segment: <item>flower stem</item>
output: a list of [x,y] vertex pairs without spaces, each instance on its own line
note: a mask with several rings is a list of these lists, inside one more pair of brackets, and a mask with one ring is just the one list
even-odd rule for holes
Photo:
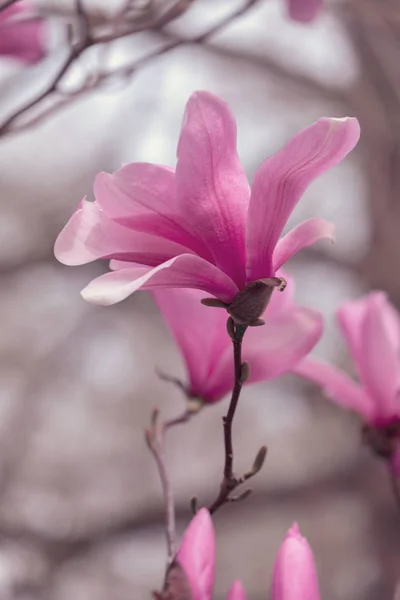
[[226,503],[235,500],[229,497],[231,492],[242,482],[250,477],[250,473],[238,480],[233,473],[233,461],[234,457],[233,453],[232,426],[243,383],[242,345],[243,339],[247,326],[235,324],[231,318],[228,321],[227,328],[233,343],[234,365],[234,385],[227,414],[223,418],[225,457],[224,472],[219,494],[213,503],[209,506],[209,512],[212,514],[219,508]]

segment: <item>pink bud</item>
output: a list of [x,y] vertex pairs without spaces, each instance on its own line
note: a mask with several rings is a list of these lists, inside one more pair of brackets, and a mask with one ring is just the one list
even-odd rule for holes
[[[215,537],[213,525],[211,517],[207,509],[202,508],[193,518],[185,532],[177,555],[177,560],[186,573],[192,592],[193,600],[211,600],[214,580],[215,564]],[[240,600],[239,596],[236,600]]]
[[302,537],[296,522],[288,532],[278,552],[274,568],[272,590],[272,600],[320,600],[317,575],[312,551],[306,539]]
[[237,581],[234,581],[228,593],[227,599],[225,600],[247,600],[247,597],[244,589],[242,584],[239,580],[235,580]]

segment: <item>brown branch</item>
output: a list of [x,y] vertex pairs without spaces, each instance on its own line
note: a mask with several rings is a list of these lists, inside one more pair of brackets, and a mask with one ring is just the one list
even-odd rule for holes
[[225,458],[223,476],[218,496],[210,506],[208,511],[212,514],[219,508],[227,503],[244,499],[251,493],[250,489],[246,490],[238,496],[232,498],[231,494],[236,488],[259,472],[263,465],[267,451],[266,445],[262,447],[257,454],[251,470],[239,478],[234,475],[233,468],[233,461],[234,457],[232,435],[232,426],[240,395],[243,384],[246,379],[247,363],[242,363],[242,346],[243,338],[248,326],[236,325],[230,316],[227,324],[227,328],[233,343],[234,365],[234,385],[227,414],[223,419]]
[[19,0],[3,0],[3,1],[0,5],[0,11],[4,10],[9,7],[16,3]]
[[398,476],[391,470],[390,470],[389,474],[391,487],[393,495],[398,511],[400,512],[400,480]]
[[[18,118],[34,107],[51,94],[58,91],[58,85],[74,61],[88,48],[92,46],[117,40],[123,37],[146,30],[156,32],[160,32],[169,23],[180,16],[187,10],[194,0],[178,0],[169,10],[152,22],[147,22],[126,31],[95,37],[91,36],[86,16],[84,22],[84,34],[72,49],[63,65],[49,85],[44,91],[13,114],[0,127],[0,136],[13,131],[12,126]],[[105,80],[112,76],[118,75],[126,77],[131,76],[137,71],[156,58],[178,47],[189,44],[202,44],[228,26],[237,18],[241,16],[257,4],[261,0],[247,0],[243,6],[235,10],[221,21],[198,36],[190,39],[183,39],[177,36],[168,34],[169,42],[160,48],[135,61],[132,65],[125,66],[112,72],[100,73],[96,76],[94,82],[89,83],[79,90],[70,94],[64,93],[60,101],[56,106],[52,106],[41,115],[35,117],[28,123],[18,128],[18,131],[37,122],[66,103],[96,88]],[[84,17],[83,10],[80,17]]]
[[189,410],[185,411],[178,417],[160,424],[158,421],[159,413],[158,409],[155,409],[152,414],[150,427],[146,429],[145,434],[147,444],[154,457],[159,474],[162,487],[165,510],[165,532],[167,545],[168,565],[171,564],[176,553],[176,526],[175,509],[173,492],[166,465],[165,457],[164,442],[165,432],[170,428],[176,425],[186,423],[191,417],[193,413]]
[[44,91],[15,112],[3,122],[0,128],[0,135],[4,134],[20,116],[32,108],[43,100],[48,96],[57,90],[57,86],[72,64],[80,55],[90,42],[90,33],[86,17],[81,0],[76,0],[76,10],[79,20],[79,37],[78,41],[71,45],[70,51],[66,59],[58,71]]

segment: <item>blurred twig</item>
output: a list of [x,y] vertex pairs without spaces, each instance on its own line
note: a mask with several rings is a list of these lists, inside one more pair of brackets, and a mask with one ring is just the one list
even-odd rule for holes
[[[127,31],[113,33],[100,36],[93,36],[90,32],[87,16],[83,10],[80,1],[78,0],[77,11],[81,25],[78,41],[71,45],[71,50],[67,58],[58,72],[44,91],[35,98],[9,116],[0,127],[0,135],[23,129],[39,121],[70,101],[98,87],[106,80],[115,76],[129,77],[154,59],[179,47],[189,44],[202,44],[228,26],[237,18],[243,15],[257,4],[261,0],[248,0],[239,8],[198,36],[187,39],[164,33],[164,27],[180,16],[187,10],[194,0],[179,0],[168,10],[151,23],[147,22],[135,26]],[[99,73],[78,90],[71,93],[62,93],[59,102],[35,117],[30,121],[17,128],[12,128],[17,120],[55,92],[60,93],[59,84],[71,66],[87,48],[99,44],[107,43],[143,31],[158,32],[162,31],[169,41],[161,47],[128,65],[112,71]]]

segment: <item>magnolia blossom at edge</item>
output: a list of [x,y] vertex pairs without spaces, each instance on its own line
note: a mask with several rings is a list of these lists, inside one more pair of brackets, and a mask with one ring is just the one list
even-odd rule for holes
[[291,19],[304,23],[309,23],[315,19],[321,8],[324,0],[286,0],[288,8],[289,15]]
[[[198,290],[158,290],[153,292],[153,296],[177,343],[185,360],[189,378],[188,395],[200,398],[205,402],[214,402],[220,399],[232,389],[234,374],[231,341],[226,332],[227,312],[219,308],[203,306],[200,301],[204,294]],[[288,284],[284,294],[274,294],[263,316],[266,325],[249,329],[243,339],[243,359],[249,363],[250,375],[245,384],[272,379],[294,368],[312,349],[321,337],[323,329],[322,315],[317,311],[297,305],[293,300],[294,282],[285,274]]]
[[44,32],[44,21],[39,18],[29,18],[29,4],[22,2],[11,6],[1,11],[0,12],[0,56],[8,56],[27,63],[35,63],[42,59],[45,55]]
[[[342,407],[349,409],[360,415],[364,423],[383,432],[389,427],[398,424],[400,433],[400,317],[383,292],[372,292],[361,298],[343,303],[337,313],[338,323],[345,337],[357,371],[359,383],[353,380],[345,373],[333,366],[307,357],[295,367],[294,372],[320,385],[331,399]],[[390,463],[395,473],[400,477],[400,438],[397,442],[397,449],[391,458]]]
[[56,241],[55,256],[66,265],[79,265],[101,258],[111,259],[110,266],[112,271],[92,281],[82,292],[84,299],[99,304],[108,305],[122,300],[138,289],[177,288],[200,289],[226,303],[231,303],[239,291],[245,289],[247,284],[261,279],[273,277],[278,269],[297,252],[323,238],[333,238],[333,225],[321,219],[308,219],[280,238],[288,218],[308,186],[322,173],[339,163],[353,149],[359,138],[359,124],[355,118],[334,119],[323,118],[299,133],[281,150],[260,165],[250,188],[236,151],[236,123],[228,105],[219,98],[207,92],[195,92],[188,100],[178,146],[178,163],[175,171],[169,167],[144,163],[127,164],[113,174],[99,173],[94,182],[95,202],[82,201]]
[[[273,572],[272,595],[271,600],[319,600],[318,580],[312,551],[306,539],[301,536],[298,526],[294,524],[288,532],[278,552]],[[190,585],[193,600],[212,600],[215,572],[215,535],[211,517],[207,509],[202,508],[193,518],[185,532],[176,558],[185,573]],[[244,588],[240,581],[236,580],[232,585],[225,600],[248,600]]]

